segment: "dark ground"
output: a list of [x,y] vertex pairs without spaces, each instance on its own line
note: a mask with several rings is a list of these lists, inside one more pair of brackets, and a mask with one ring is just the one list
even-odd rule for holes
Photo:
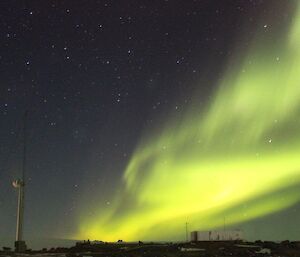
[[253,257],[257,256],[288,257],[300,257],[300,242],[292,242],[286,241],[279,243],[257,241],[253,243],[249,242],[225,242],[220,241],[216,242],[179,243],[122,243],[104,243],[100,242],[96,243],[91,242],[77,243],[76,246],[69,248],[58,248],[44,249],[40,251],[28,251],[22,254],[16,254],[8,249],[4,249],[0,252],[0,256],[18,256],[71,257],[120,257],[118,256],[127,257],[192,257],[196,256],[203,257]]

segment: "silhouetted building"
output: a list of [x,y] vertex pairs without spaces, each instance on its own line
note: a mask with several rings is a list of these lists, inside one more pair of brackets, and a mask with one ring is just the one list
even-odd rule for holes
[[191,241],[195,242],[198,241],[228,241],[243,240],[243,234],[241,230],[228,230],[224,231],[195,231],[191,232]]

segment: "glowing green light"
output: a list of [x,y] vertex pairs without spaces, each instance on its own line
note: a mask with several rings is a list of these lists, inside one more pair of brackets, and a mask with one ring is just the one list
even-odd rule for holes
[[[287,36],[288,40],[281,41],[270,50],[262,43],[254,44],[238,69],[230,69],[225,73],[215,97],[206,111],[200,115],[194,110],[181,122],[173,122],[172,127],[166,127],[160,136],[154,136],[147,142],[143,142],[132,156],[124,175],[125,188],[123,194],[117,197],[109,212],[103,213],[99,207],[99,216],[87,221],[81,220],[78,237],[94,239],[111,240],[122,238],[126,240],[163,239],[173,239],[181,233],[182,225],[188,219],[194,228],[201,229],[217,227],[221,225],[225,212],[228,224],[234,224],[266,215],[284,209],[300,200],[300,196],[292,190],[293,186],[300,182],[300,136],[299,131],[300,93],[300,12],[299,10]],[[130,199],[131,204],[129,209],[123,203],[125,199]],[[270,197],[270,193],[280,192],[274,197]],[[248,204],[245,209],[242,204]]]

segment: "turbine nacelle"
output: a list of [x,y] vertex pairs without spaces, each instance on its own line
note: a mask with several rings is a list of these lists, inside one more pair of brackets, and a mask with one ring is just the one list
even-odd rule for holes
[[12,183],[13,187],[15,188],[19,188],[25,185],[24,184],[24,183],[22,179],[16,179],[18,180],[14,180]]

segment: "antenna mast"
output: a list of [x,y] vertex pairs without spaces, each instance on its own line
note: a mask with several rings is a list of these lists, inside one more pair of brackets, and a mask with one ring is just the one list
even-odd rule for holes
[[186,231],[185,230],[186,234],[186,242],[188,242],[188,222],[186,222],[185,225],[185,229]]

